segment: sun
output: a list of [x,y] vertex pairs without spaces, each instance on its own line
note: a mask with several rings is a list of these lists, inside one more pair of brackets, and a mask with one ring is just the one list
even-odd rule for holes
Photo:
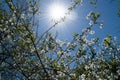
[[49,6],[48,14],[50,19],[55,22],[57,22],[64,18],[65,18],[67,11],[66,13],[66,9],[65,6],[58,4],[51,4],[53,5]]

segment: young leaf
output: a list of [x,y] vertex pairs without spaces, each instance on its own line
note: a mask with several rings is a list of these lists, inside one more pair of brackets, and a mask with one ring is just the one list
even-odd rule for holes
[[80,34],[74,32],[73,35],[75,37],[76,37]]

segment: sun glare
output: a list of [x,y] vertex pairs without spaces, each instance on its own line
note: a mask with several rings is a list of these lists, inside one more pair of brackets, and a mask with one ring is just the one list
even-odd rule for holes
[[49,7],[49,11],[48,12],[49,16],[52,21],[57,22],[64,18],[66,14],[66,11],[65,6],[63,6],[59,4],[54,4],[50,6]]

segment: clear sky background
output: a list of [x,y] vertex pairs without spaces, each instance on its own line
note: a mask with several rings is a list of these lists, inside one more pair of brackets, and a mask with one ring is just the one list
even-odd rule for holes
[[[108,34],[113,34],[111,35],[118,37],[116,38],[120,39],[120,26],[119,28],[120,23],[120,19],[117,15],[117,12],[120,7],[117,2],[112,2],[109,0],[98,0],[97,7],[95,10],[94,6],[89,4],[88,1],[89,0],[83,0],[83,5],[81,6],[77,6],[77,8],[72,11],[70,16],[68,16],[66,20],[63,22],[59,24],[54,28],[50,31],[54,34],[55,34],[57,30],[58,34],[58,37],[57,38],[64,41],[67,40],[72,40],[73,36],[72,36],[74,32],[79,33],[81,33],[83,29],[84,29],[88,26],[89,22],[90,21],[86,19],[86,15],[91,11],[95,12],[99,12],[101,15],[101,16],[98,20],[98,21],[102,21],[104,22],[104,26],[102,30],[101,28],[100,30],[99,25],[95,25],[93,28],[93,29],[95,32],[95,34],[93,35],[89,35],[89,37],[96,37],[96,36],[102,39],[103,37],[104,39],[107,35]],[[38,21],[36,22],[39,22],[39,32],[42,33],[45,31],[55,23],[50,22],[52,21],[47,17],[49,14],[50,13],[46,10],[54,3],[56,3],[56,2],[64,5],[66,9],[70,7],[70,1],[72,0],[41,0],[40,5],[40,9],[41,15],[36,17]]]

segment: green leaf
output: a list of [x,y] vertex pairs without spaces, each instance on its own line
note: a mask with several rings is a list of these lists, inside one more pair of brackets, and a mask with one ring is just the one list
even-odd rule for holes
[[91,52],[93,55],[94,53],[94,49],[92,47]]
[[24,47],[24,42],[20,41],[18,42],[19,46]]
[[58,65],[59,64],[55,61],[54,60],[53,66],[56,68]]
[[99,13],[95,13],[95,17],[98,18],[100,17],[100,14]]
[[79,57],[86,55],[86,50],[79,50],[77,54],[77,58],[81,58]]
[[112,66],[115,66],[117,64],[115,60],[111,61]]
[[77,0],[74,2],[79,3],[81,4],[82,0]]
[[106,47],[110,46],[111,39],[111,35],[108,35],[108,36],[104,41],[105,46],[108,46]]
[[14,6],[12,4],[10,7],[11,10],[14,10]]
[[118,10],[117,16],[120,17],[120,10]]
[[93,22],[96,23],[97,19],[101,16],[100,15],[99,13],[95,13],[93,12],[91,13]]
[[0,2],[0,6],[2,6],[2,2]]
[[72,59],[70,55],[66,56],[70,61]]
[[63,63],[61,63],[60,68],[61,71],[65,69],[63,68],[65,68]]
[[74,32],[73,35],[75,37],[76,37],[80,34]]
[[76,0],[76,4],[78,2],[80,2],[80,0]]
[[108,47],[110,44],[110,40],[108,39],[106,40],[104,40],[105,47],[106,45]]
[[26,59],[24,58],[22,58],[21,61],[23,63],[25,63]]
[[74,2],[82,4],[82,0],[77,0]]

